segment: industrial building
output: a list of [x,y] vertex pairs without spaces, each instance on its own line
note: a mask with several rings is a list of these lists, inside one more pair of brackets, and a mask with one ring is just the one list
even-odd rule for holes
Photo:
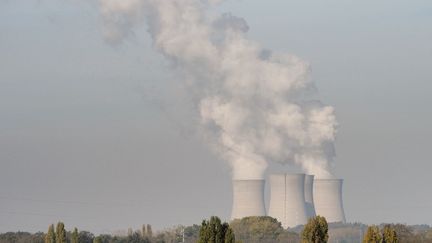
[[304,192],[305,196],[305,201],[307,213],[307,218],[311,218],[316,216],[316,213],[314,205],[313,192],[314,175],[305,175],[305,183],[304,188],[305,188]]
[[232,214],[231,218],[234,219],[242,218],[248,216],[265,216],[264,190],[265,180],[233,180],[233,197]]
[[328,222],[346,222],[343,206],[342,195],[342,179],[315,179],[314,175],[296,174],[283,174],[272,174],[269,176],[270,194],[268,212],[266,215],[264,198],[265,180],[233,180],[233,192],[232,219],[238,219],[249,216],[262,216],[267,215],[277,219],[281,223],[284,228],[293,227],[306,224],[308,219],[317,215],[324,216]]
[[275,174],[270,176],[270,201],[268,215],[279,220],[284,228],[297,226],[298,225],[302,225],[307,223],[307,210],[305,200],[305,174]]
[[342,189],[343,179],[315,179],[313,188],[314,204],[317,215],[325,216],[327,222],[346,222],[345,215],[343,207],[342,193]]

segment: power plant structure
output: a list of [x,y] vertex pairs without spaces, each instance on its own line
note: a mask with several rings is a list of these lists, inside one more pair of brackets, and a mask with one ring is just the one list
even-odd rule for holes
[[264,190],[265,180],[233,180],[233,197],[232,214],[231,219],[238,219],[249,216],[263,216],[267,215],[276,218],[281,223],[284,228],[307,224],[308,219],[317,215],[324,216],[328,222],[346,222],[343,206],[342,195],[342,179],[315,179],[314,175],[298,174],[271,174],[269,177],[270,193],[270,200],[267,214],[265,210]]
[[342,194],[342,189],[343,179],[316,179],[313,186],[314,194],[314,204],[317,215],[324,216],[328,222],[341,222],[345,223],[346,221],[343,207]]
[[298,225],[303,225],[307,223],[308,217],[307,209],[305,201],[305,174],[275,174],[270,176],[270,203],[268,212],[268,216],[275,218],[281,223],[284,228],[297,226]]
[[316,215],[315,207],[314,206],[313,191],[314,175],[305,175],[304,190],[305,197],[305,201],[307,213],[307,217],[310,218],[315,217]]
[[233,192],[232,219],[238,219],[249,216],[265,216],[264,190],[265,182],[264,180],[233,180]]

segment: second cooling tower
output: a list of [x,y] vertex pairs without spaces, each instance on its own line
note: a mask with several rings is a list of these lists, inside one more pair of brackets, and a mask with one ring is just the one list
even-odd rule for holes
[[307,213],[307,217],[310,218],[311,218],[316,216],[315,207],[314,209],[313,191],[314,175],[305,175],[305,186],[304,184],[305,191],[304,189],[305,196],[305,200]]
[[265,180],[233,180],[233,197],[232,214],[231,219],[240,219],[244,217],[251,216],[265,216],[264,194],[264,190]]
[[283,228],[298,226],[296,225],[302,225],[307,223],[308,215],[305,199],[305,174],[274,174],[270,176],[270,202],[268,216],[275,218],[282,223]]
[[317,215],[324,216],[328,222],[341,222],[345,223],[345,216],[343,207],[342,194],[342,186],[343,180],[339,179],[315,179],[313,191],[314,199],[315,210]]

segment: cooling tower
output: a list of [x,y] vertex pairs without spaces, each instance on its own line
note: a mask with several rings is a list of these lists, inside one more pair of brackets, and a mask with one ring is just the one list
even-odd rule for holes
[[286,182],[286,178],[285,174],[274,174],[269,176],[270,190],[270,202],[268,210],[268,216],[270,216],[277,219],[282,225],[285,229],[287,227],[286,222],[286,215],[285,211],[286,199],[285,188]]
[[304,187],[305,183],[305,174],[275,174],[270,176],[270,202],[268,215],[276,219],[281,222],[284,228],[297,226],[307,223],[307,213],[305,201]]
[[314,175],[305,175],[305,187],[304,185],[305,190],[304,191],[305,195],[305,199],[307,214],[307,218],[311,218],[316,216],[314,205],[313,195],[313,191]]
[[315,210],[317,215],[324,216],[328,222],[346,222],[345,217],[343,206],[342,197],[342,187],[343,179],[314,179],[313,193]]
[[233,197],[232,214],[231,219],[238,219],[249,216],[265,216],[264,193],[264,188],[265,180],[233,180]]

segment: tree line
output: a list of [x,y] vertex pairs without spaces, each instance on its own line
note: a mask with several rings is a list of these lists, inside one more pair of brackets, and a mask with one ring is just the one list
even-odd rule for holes
[[410,226],[399,224],[372,225],[368,226],[357,223],[353,224],[327,223],[325,218],[320,216],[310,219],[306,225],[288,229],[284,229],[276,219],[267,216],[261,217],[247,217],[229,222],[222,222],[218,217],[214,216],[207,220],[203,220],[200,225],[184,226],[178,226],[160,231],[153,232],[151,225],[144,225],[138,230],[129,229],[124,235],[113,235],[107,234],[95,235],[87,231],[80,231],[76,228],[67,231],[63,222],[49,225],[46,233],[40,232],[33,234],[22,232],[0,234],[0,243],[108,243],[175,243],[179,242],[196,243],[280,243],[284,242],[319,243],[333,242],[348,243],[360,242],[367,243],[425,243],[432,242],[432,230],[428,225]]

